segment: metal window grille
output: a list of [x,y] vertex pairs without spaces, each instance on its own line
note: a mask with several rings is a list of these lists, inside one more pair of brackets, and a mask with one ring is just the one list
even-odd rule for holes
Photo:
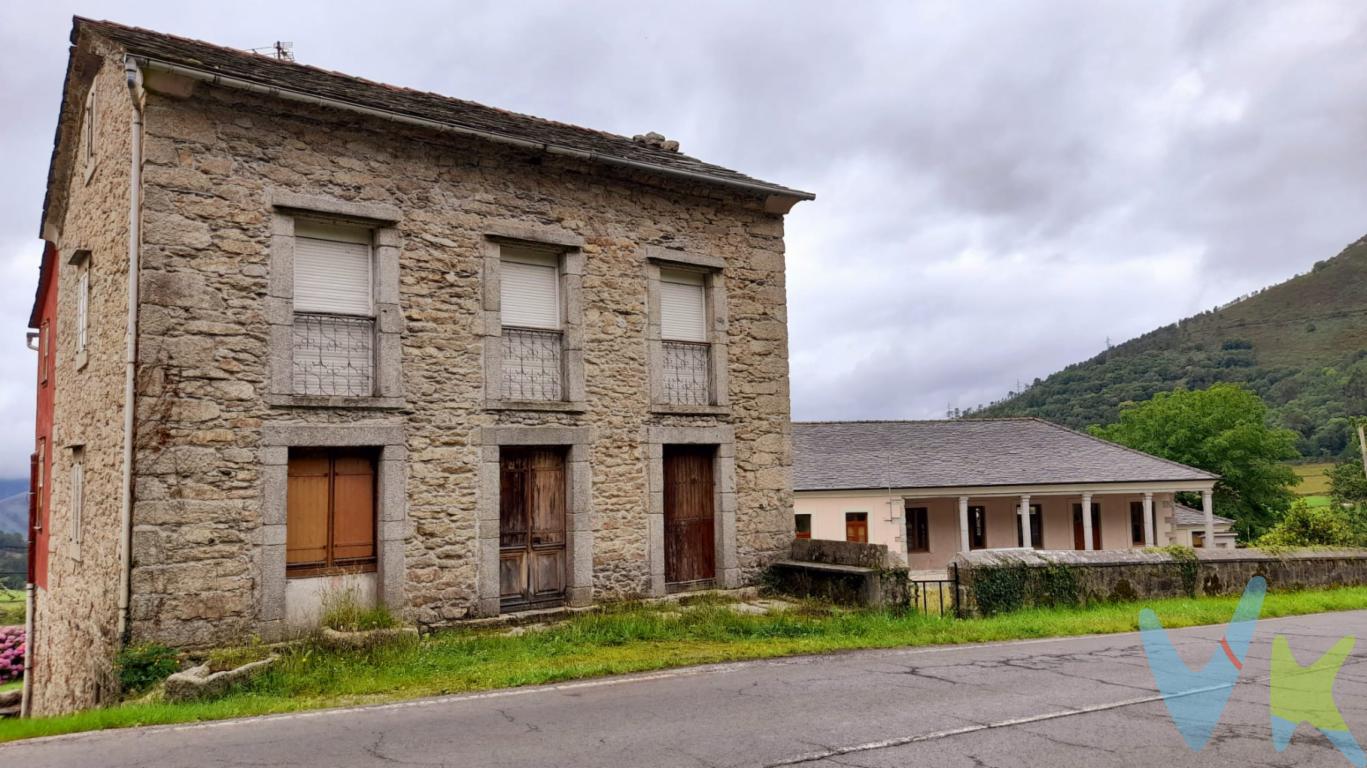
[[521,329],[504,329],[502,338],[503,344],[502,367],[502,398],[508,400],[539,401],[554,401],[563,399],[562,334],[556,331]]
[[298,313],[294,316],[293,337],[293,363],[292,376],[294,393],[304,395],[373,396],[374,348],[374,318]]
[[710,378],[710,345],[705,343],[665,341],[663,345],[663,395],[666,403],[681,405],[707,405],[711,403]]

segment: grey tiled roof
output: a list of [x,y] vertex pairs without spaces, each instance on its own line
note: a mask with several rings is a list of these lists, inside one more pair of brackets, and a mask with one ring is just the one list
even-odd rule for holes
[[134,56],[261,85],[288,90],[431,121],[545,147],[552,146],[579,152],[598,160],[620,160],[644,165],[663,173],[683,173],[718,182],[751,185],[759,192],[811,199],[810,193],[758,180],[732,170],[705,162],[681,153],[639,143],[627,137],[507,111],[437,94],[392,86],[328,70],[135,27],[76,17],[72,43],[83,29],[112,40]]
[[1088,483],[1213,480],[1213,474],[1133,450],[1035,418],[921,421],[798,422],[793,425],[795,490],[824,490]]
[[[1201,510],[1177,503],[1174,507],[1174,524],[1180,527],[1194,527],[1199,528],[1204,526],[1204,514]],[[1217,515],[1212,516],[1217,526],[1222,525],[1232,525],[1234,520]]]

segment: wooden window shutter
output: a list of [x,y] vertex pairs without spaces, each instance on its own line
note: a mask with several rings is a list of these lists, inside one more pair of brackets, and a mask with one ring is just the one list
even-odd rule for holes
[[333,540],[333,560],[340,564],[346,561],[367,560],[375,556],[375,516],[374,512],[375,484],[374,464],[367,456],[339,455],[334,460],[334,476],[333,503],[334,507]]
[[369,230],[331,226],[299,221],[296,225],[294,264],[294,307],[295,311],[368,316],[373,315],[372,263]]
[[666,340],[697,342],[708,342],[705,282],[704,274],[680,270],[661,270],[660,303],[661,337]]
[[326,566],[328,553],[328,528],[330,484],[330,458],[325,452],[313,452],[290,456],[288,469],[286,551],[287,566]]
[[505,246],[502,250],[500,281],[501,322],[504,326],[553,330],[561,328],[558,253],[532,248]]

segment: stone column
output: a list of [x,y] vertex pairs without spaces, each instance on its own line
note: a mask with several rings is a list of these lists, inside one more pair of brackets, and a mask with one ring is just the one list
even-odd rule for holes
[[969,496],[959,496],[959,522],[961,537],[961,552],[966,552],[970,550],[970,539],[968,514],[969,500]]
[[1022,495],[1020,498],[1019,519],[1021,528],[1021,546],[1026,549],[1033,548],[1032,534],[1030,524],[1030,495]]
[[1212,549],[1215,547],[1214,533],[1213,498],[1213,490],[1208,489],[1202,492],[1202,507],[1204,515],[1204,528],[1205,534],[1203,548]]
[[1093,533],[1091,509],[1092,503],[1092,492],[1084,492],[1081,497],[1081,510],[1084,538],[1084,550],[1089,551],[1093,551]]
[[1144,492],[1143,500],[1144,539],[1146,548],[1155,546],[1154,504],[1153,506],[1154,496],[1153,492]]

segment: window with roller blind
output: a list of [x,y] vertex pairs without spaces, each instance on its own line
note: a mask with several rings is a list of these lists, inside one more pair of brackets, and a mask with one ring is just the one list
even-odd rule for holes
[[294,309],[292,385],[293,393],[305,395],[370,397],[374,392],[375,343],[374,272],[370,229],[299,220],[295,224],[293,305]]
[[662,344],[661,393],[665,403],[673,405],[709,405],[712,401],[710,335],[708,331],[707,275],[699,271],[661,268],[659,274],[659,300],[660,336]]
[[506,244],[500,247],[499,281],[500,291],[500,320],[502,331],[501,398],[512,401],[558,401],[564,398],[563,323],[560,251],[536,246]]
[[286,520],[286,570],[289,577],[297,577],[373,571],[376,565],[376,465],[374,452],[366,449],[291,449],[289,457]]

